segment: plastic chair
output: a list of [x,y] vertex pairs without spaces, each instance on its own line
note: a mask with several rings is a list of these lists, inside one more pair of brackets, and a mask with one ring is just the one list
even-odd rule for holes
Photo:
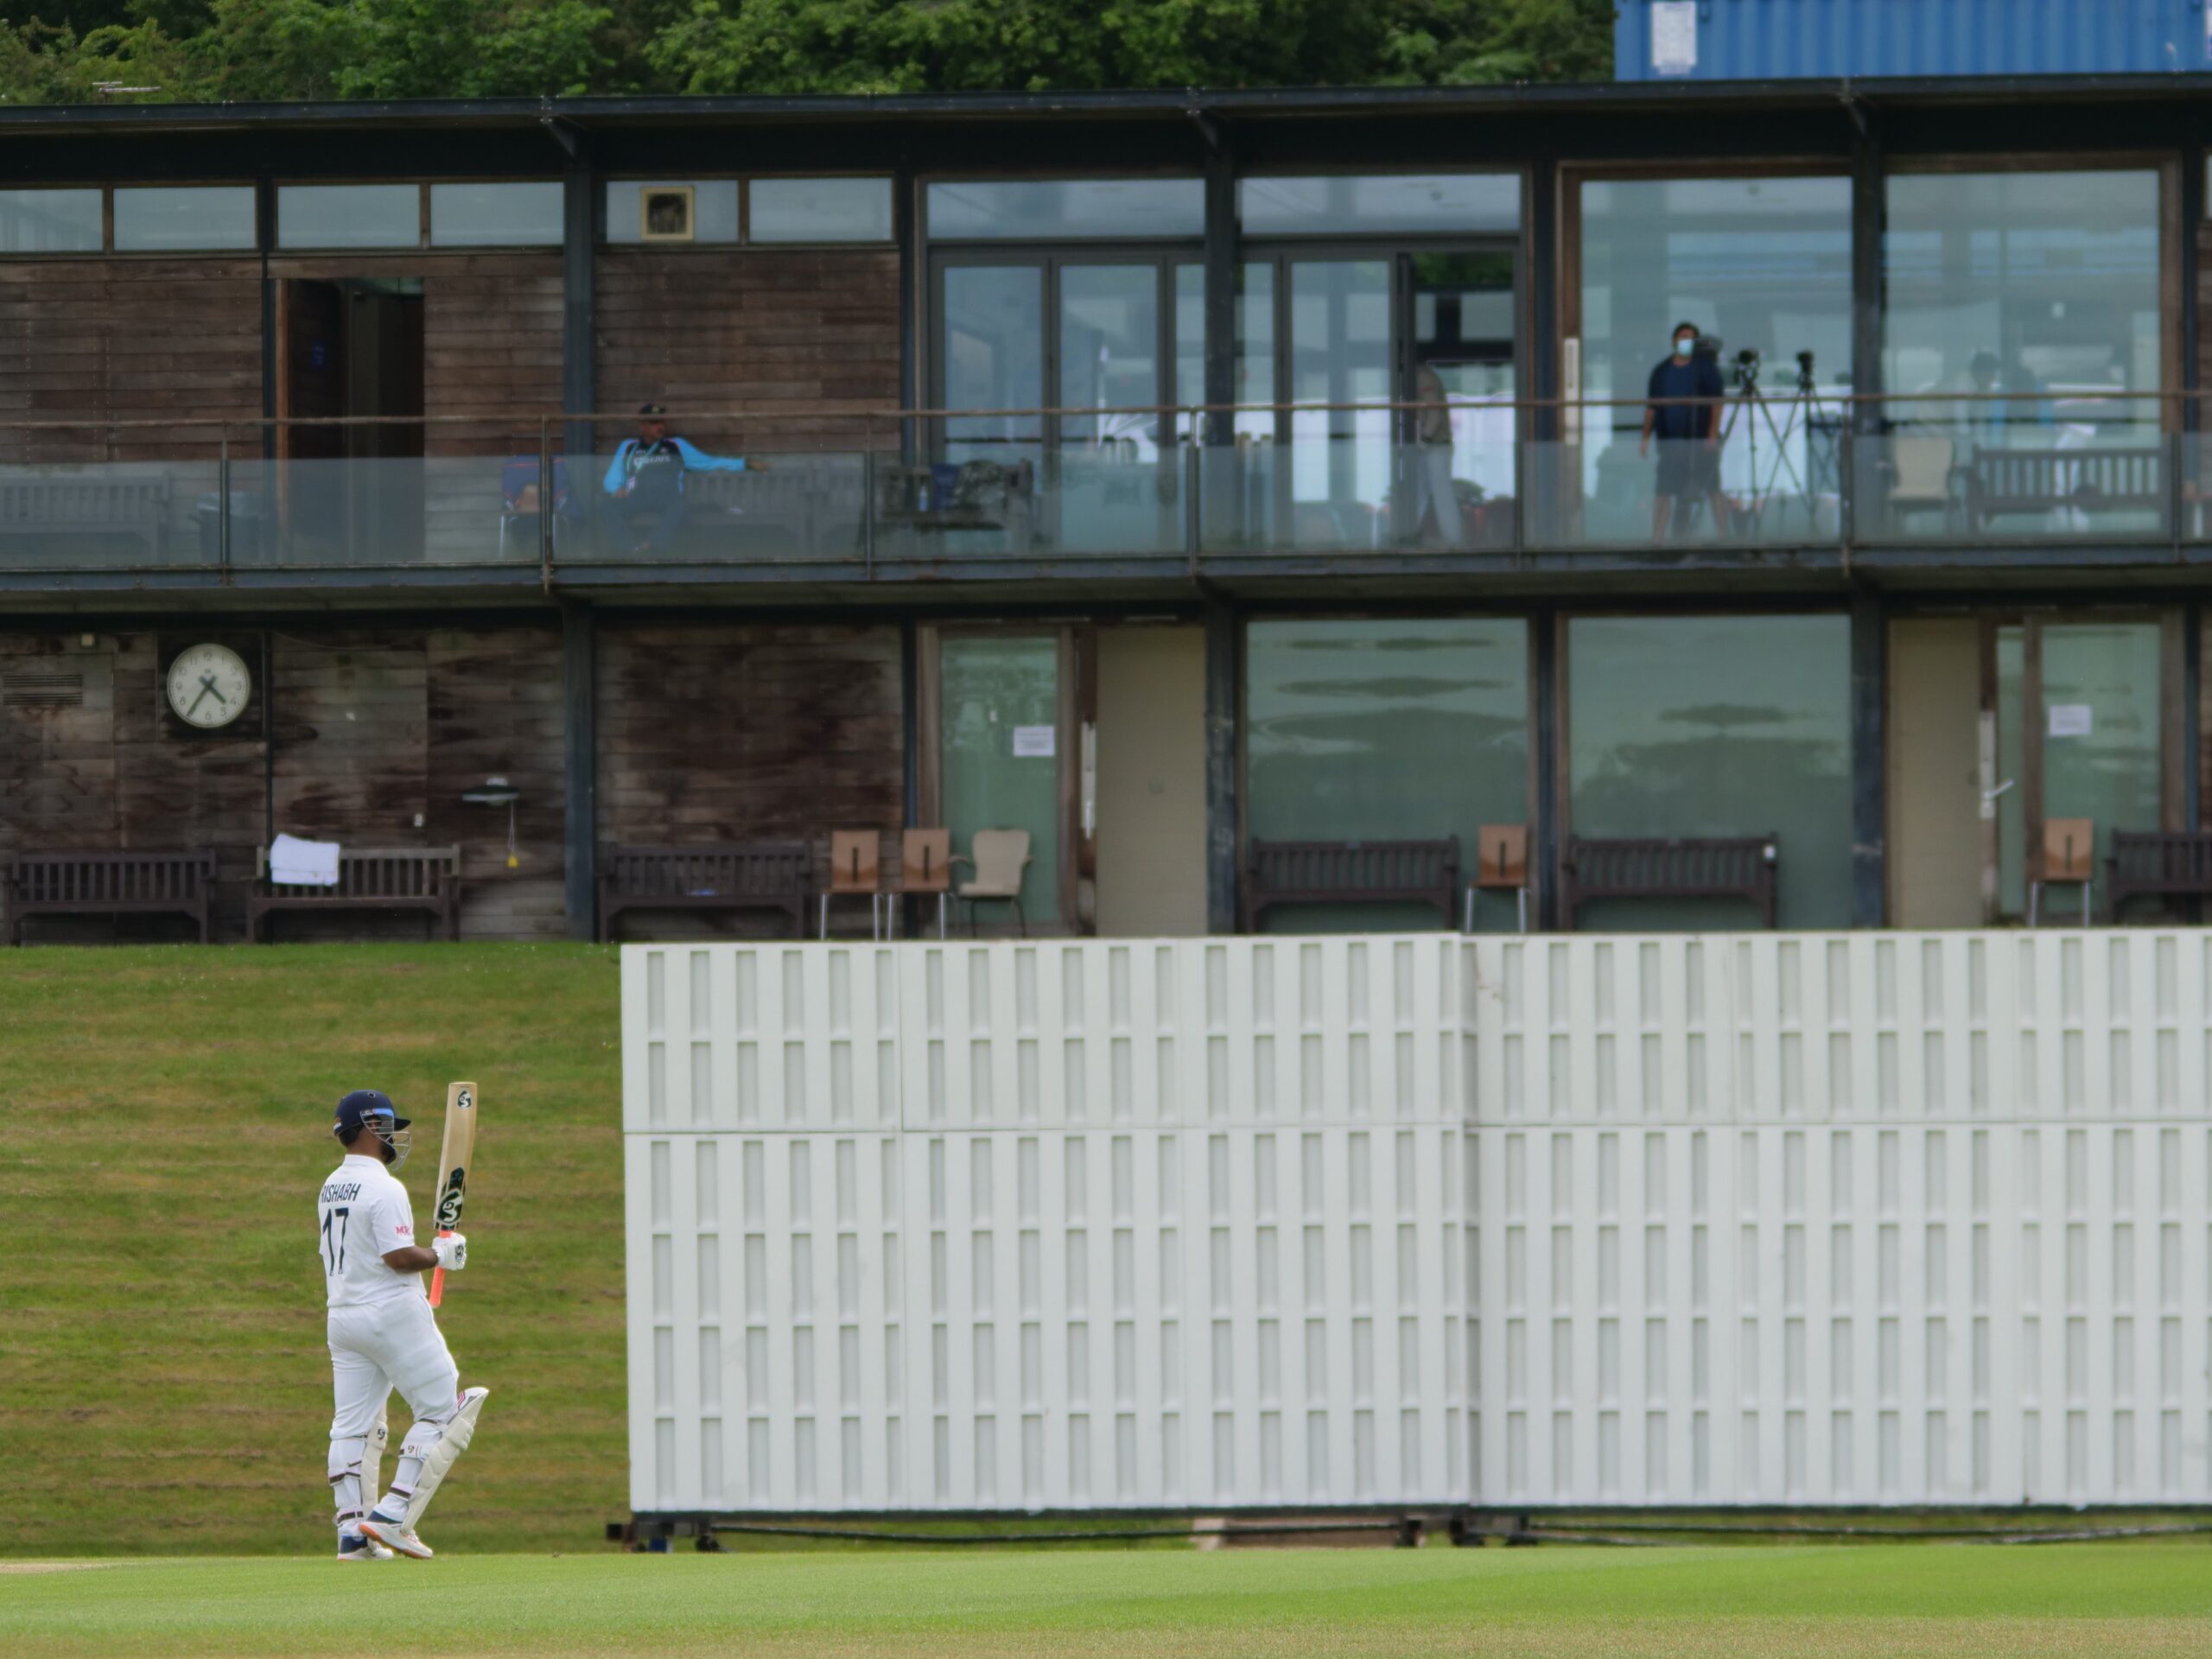
[[2032,927],[2038,924],[2040,891],[2047,885],[2077,885],[2082,890],[2081,920],[2085,926],[2094,918],[2094,821],[2086,817],[2045,820],[2041,863],[2030,882],[2028,924]]
[[893,896],[882,892],[880,885],[880,832],[874,830],[834,830],[831,838],[831,866],[830,884],[820,896],[820,934],[826,941],[830,899],[834,896],[868,895],[871,899],[871,938],[881,939],[886,932],[885,911],[893,903]]
[[909,828],[903,832],[901,848],[901,887],[906,895],[936,894],[940,938],[946,937],[948,902],[951,887],[950,830],[943,828]]
[[956,894],[969,904],[971,937],[977,931],[976,906],[981,902],[1001,901],[1012,904],[1021,938],[1026,938],[1026,918],[1020,896],[1023,877],[1030,860],[1031,834],[1026,830],[977,830],[971,839],[971,855],[952,857],[950,864],[969,866],[974,873],[973,878],[958,885]]
[[1890,441],[1889,459],[1893,474],[1888,503],[1902,531],[1907,514],[1934,509],[1949,514],[1952,504],[1951,484],[1955,448],[1953,438],[1942,435],[1911,434],[1895,436]]
[[1526,825],[1481,825],[1478,830],[1478,862],[1476,874],[1467,890],[1463,931],[1473,933],[1476,895],[1481,891],[1510,891],[1516,895],[1518,928],[1522,934],[1529,931],[1529,888]]

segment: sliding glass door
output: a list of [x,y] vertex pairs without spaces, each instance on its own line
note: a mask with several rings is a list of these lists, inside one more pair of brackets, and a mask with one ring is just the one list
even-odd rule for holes
[[[1185,303],[1194,264],[1163,252],[1061,254],[991,250],[940,253],[935,269],[940,347],[935,357],[934,405],[950,413],[941,420],[946,461],[1031,462],[1038,550],[1079,555],[1177,551],[1182,547],[1182,429],[1173,412],[1178,387],[1168,365],[1203,358],[1203,307]],[[974,411],[1050,411],[1018,415]]]

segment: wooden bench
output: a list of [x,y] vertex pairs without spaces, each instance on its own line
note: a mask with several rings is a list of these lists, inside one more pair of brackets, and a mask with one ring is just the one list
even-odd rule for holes
[[598,904],[598,938],[603,944],[612,938],[615,917],[626,909],[717,911],[777,910],[791,915],[795,937],[805,937],[806,907],[813,888],[814,851],[809,842],[797,840],[693,845],[615,845],[601,849]]
[[209,941],[209,899],[216,872],[216,856],[211,852],[159,851],[137,852],[55,850],[16,854],[9,862],[4,882],[10,944],[21,945],[24,921],[32,915],[181,914],[196,923],[201,944]]
[[1362,841],[1254,841],[1249,843],[1242,887],[1241,909],[1243,931],[1252,932],[1265,909],[1281,904],[1344,905],[1398,902],[1434,905],[1446,927],[1452,926],[1459,885],[1457,836],[1431,840]]
[[2043,512],[2067,506],[2087,512],[2139,511],[2156,512],[2162,524],[2169,507],[2168,454],[2163,447],[2115,448],[1976,448],[1963,475],[1968,528],[1980,531],[1993,516]]
[[2204,899],[2212,896],[2212,831],[2167,832],[2114,830],[2111,840],[2112,850],[2107,860],[2108,915],[2116,919],[2124,904],[2131,898],[2145,897]]
[[441,921],[445,939],[458,939],[461,898],[461,853],[456,845],[440,848],[340,849],[338,884],[328,887],[275,883],[269,879],[266,847],[257,854],[256,887],[248,904],[248,937],[253,942],[264,942],[265,917],[278,911],[317,912],[408,910],[426,912]]
[[1778,839],[1770,834],[1747,837],[1591,839],[1571,836],[1562,866],[1560,899],[1564,926],[1574,929],[1581,906],[1601,899],[1740,898],[1758,906],[1766,929],[1777,926]]
[[0,480],[0,538],[36,540],[61,537],[114,536],[135,537],[145,543],[148,563],[160,563],[168,530],[170,492],[167,477],[116,478],[58,474]]

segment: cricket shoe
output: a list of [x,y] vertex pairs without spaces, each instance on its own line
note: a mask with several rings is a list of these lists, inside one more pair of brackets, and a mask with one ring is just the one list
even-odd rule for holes
[[403,1520],[392,1520],[373,1512],[359,1523],[359,1530],[365,1539],[387,1548],[397,1554],[417,1560],[431,1560],[435,1552],[416,1535]]
[[336,1560],[341,1562],[387,1560],[393,1558],[393,1552],[379,1543],[356,1532],[348,1532],[339,1535]]

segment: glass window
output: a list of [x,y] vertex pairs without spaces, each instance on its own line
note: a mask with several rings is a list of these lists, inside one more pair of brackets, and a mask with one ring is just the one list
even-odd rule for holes
[[755,243],[887,242],[893,238],[892,181],[882,178],[810,178],[806,179],[755,179],[749,183],[748,238]]
[[249,186],[197,186],[190,187],[122,187],[113,192],[114,247],[117,251],[216,250],[252,250],[257,246],[253,188]]
[[556,181],[434,184],[431,188],[431,242],[433,246],[559,245],[563,240],[563,185]]
[[417,247],[421,240],[421,186],[406,183],[358,185],[281,185],[277,191],[277,245],[283,248]]
[[[1517,619],[1454,618],[1427,620],[1324,619],[1254,622],[1247,628],[1245,757],[1249,833],[1259,839],[1430,839],[1457,836],[1462,871],[1472,870],[1481,825],[1526,823],[1529,817],[1529,652],[1527,624]],[[1262,915],[1268,931],[1353,931],[1437,925],[1429,906],[1281,907]],[[1514,925],[1510,894],[1495,912],[1486,894],[1478,924]]]
[[1961,427],[1962,441],[2051,446],[2054,424],[2082,427],[2076,442],[2114,424],[2157,428],[2157,405],[2100,403],[2088,393],[2161,389],[2158,184],[2155,171],[1962,174],[1893,176],[1886,183],[1885,389],[1891,395],[2007,392],[2005,400],[1925,405],[1925,415]]
[[97,188],[79,189],[35,189],[0,191],[0,253],[99,251],[103,246],[101,192]]
[[734,179],[668,180],[611,181],[607,187],[605,238],[609,244],[638,244],[643,240],[641,193],[647,189],[688,186],[693,192],[693,242],[709,244],[734,244],[738,239],[738,184]]
[[1116,238],[1201,237],[1204,233],[1204,186],[1198,179],[1112,180],[950,182],[931,184],[927,192],[928,234],[933,238],[1048,239]]
[[[2161,828],[2161,632],[2156,622],[2044,624],[2040,629],[2044,818],[2089,818],[2094,823],[2097,872],[2101,880],[2113,830],[2154,830]],[[2056,900],[2063,906],[2073,897],[2069,892]]]
[[1246,178],[1238,183],[1241,227],[1245,235],[1303,235],[1387,232],[1442,234],[1518,232],[1520,217],[1520,181],[1516,175],[1469,173],[1445,175]]
[[[944,271],[943,408],[950,410],[1035,410],[1043,406],[1042,272],[1033,264],[1004,266],[956,266]],[[1041,430],[1036,414],[963,416],[944,423],[948,440],[995,444],[1036,439]]]
[[[1731,384],[1740,353],[1755,353],[1773,421],[1750,409],[1723,421],[1719,487],[1733,499],[1761,502],[1784,493],[1795,499],[1774,519],[1802,533],[1819,497],[1835,498],[1835,403],[1852,384],[1850,182],[1845,177],[1593,181],[1581,189],[1581,393],[1592,401],[1643,398],[1680,322],[1694,323]],[[1656,461],[1638,453],[1643,409],[1633,402],[1583,411],[1584,535],[1594,541],[1641,540],[1650,533]],[[1800,353],[1810,353],[1812,373],[1803,378]],[[1821,527],[1834,533],[1826,509]]]
[[[1569,622],[1568,764],[1572,834],[1590,837],[1777,836],[1779,853],[1780,921],[1787,927],[1844,927],[1851,922],[1852,832],[1848,619],[1840,615],[1790,617],[1580,617]],[[1589,905],[1580,925],[1602,929],[1737,928],[1758,925],[1751,907],[1733,900],[1642,900]]]
[[[940,659],[943,812],[957,855],[969,857],[974,833],[982,829],[1024,829],[1030,834],[1030,859],[1021,883],[1023,909],[1032,926],[1058,919],[1060,802],[1057,731],[1058,697],[1058,640],[1050,634],[1027,637],[947,637],[942,643]],[[1036,741],[1039,729],[1053,735],[1051,741]]]

